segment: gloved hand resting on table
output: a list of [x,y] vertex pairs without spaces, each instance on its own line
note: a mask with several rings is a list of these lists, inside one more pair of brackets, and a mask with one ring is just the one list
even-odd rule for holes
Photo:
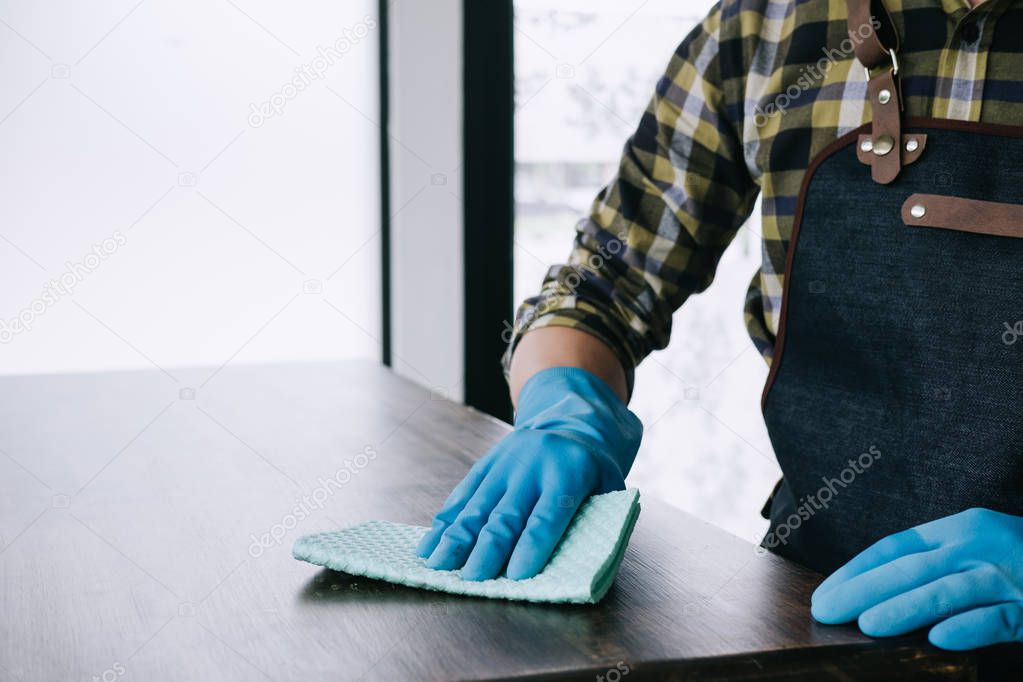
[[472,581],[497,577],[507,564],[507,577],[520,580],[534,576],[544,567],[579,506],[588,496],[623,489],[624,481],[636,455],[642,435],[642,424],[603,380],[585,370],[572,367],[558,367],[541,370],[527,381],[520,392],[514,430],[477,462],[449,496],[417,549],[429,568],[448,570],[462,568],[461,576]]
[[812,595],[812,616],[821,623],[834,624],[856,620],[863,633],[877,637],[899,635],[930,625],[929,642],[943,649],[966,650],[1002,642],[1023,641],[1023,518],[976,507],[890,536],[870,546],[825,580]]

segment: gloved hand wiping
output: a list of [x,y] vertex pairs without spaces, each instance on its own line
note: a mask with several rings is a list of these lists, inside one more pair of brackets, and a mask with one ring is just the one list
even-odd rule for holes
[[624,489],[624,480],[640,447],[642,424],[603,380],[585,370],[570,366],[545,369],[529,379],[520,392],[514,430],[474,465],[449,496],[417,550],[430,568],[445,570],[462,568],[461,577],[472,581],[497,577],[506,566],[509,579],[525,579],[536,575],[547,562],[578,508],[590,495]]

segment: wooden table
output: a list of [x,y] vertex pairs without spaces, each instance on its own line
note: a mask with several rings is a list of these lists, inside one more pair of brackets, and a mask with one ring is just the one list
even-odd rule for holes
[[773,556],[757,556],[748,543],[648,497],[615,586],[597,606],[527,605],[422,592],[318,569],[290,558],[290,544],[300,535],[378,518],[426,525],[439,503],[479,454],[503,435],[508,427],[368,364],[350,363],[0,378],[0,615],[0,677],[16,680],[407,680],[492,679],[682,680],[741,679],[974,679],[984,656],[941,652],[914,638],[878,641],[862,637],[854,628],[817,626],[808,615],[808,598],[820,577]]

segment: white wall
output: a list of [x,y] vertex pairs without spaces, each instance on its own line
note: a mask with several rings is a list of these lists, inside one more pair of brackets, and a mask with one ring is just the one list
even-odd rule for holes
[[[380,357],[377,41],[376,3],[371,0],[317,1],[297,5],[249,0],[116,0],[42,3],[0,1],[0,320],[0,373],[42,372],[346,357]],[[256,115],[252,107],[274,98],[279,107],[273,114]],[[74,293],[44,288],[64,276]],[[309,85],[301,91],[283,90],[296,77]],[[17,317],[31,322],[27,330],[10,322]]]
[[392,108],[391,126],[392,198],[393,365],[398,372],[455,400],[463,400],[464,340],[463,272],[462,141],[462,2],[458,0],[395,0],[391,5],[390,63]]

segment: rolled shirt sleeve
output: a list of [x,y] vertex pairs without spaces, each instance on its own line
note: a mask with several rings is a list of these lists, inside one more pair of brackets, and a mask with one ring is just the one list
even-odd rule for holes
[[587,216],[577,224],[574,245],[567,262],[550,268],[537,295],[525,300],[517,311],[504,360],[506,373],[516,344],[526,332],[543,327],[572,327],[598,337],[616,353],[628,375],[648,353],[667,346],[673,314],[690,295],[705,290],[712,282],[719,258],[752,211],[759,189],[746,168],[736,115],[742,112],[745,53],[750,49],[734,16],[736,37],[722,38],[734,29],[723,25],[720,4],[677,48],[634,134],[626,141],[615,177],[596,197]]

